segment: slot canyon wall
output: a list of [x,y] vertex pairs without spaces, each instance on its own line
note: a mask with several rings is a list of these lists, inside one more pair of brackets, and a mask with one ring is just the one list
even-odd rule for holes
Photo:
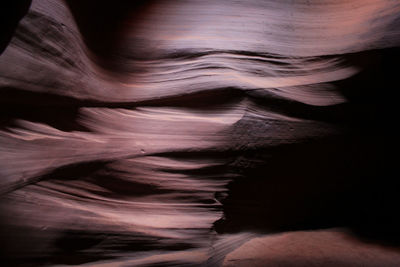
[[148,1],[10,0],[2,10],[0,56],[0,227],[1,259],[7,266],[41,266],[64,265],[121,266],[400,266],[398,203],[397,136],[398,64],[400,57],[400,0],[296,0],[204,1],[196,0]]

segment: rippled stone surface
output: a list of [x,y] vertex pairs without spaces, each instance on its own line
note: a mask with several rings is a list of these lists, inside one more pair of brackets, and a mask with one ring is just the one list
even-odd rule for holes
[[[6,20],[0,60],[0,229],[2,256],[11,265],[20,265],[95,264],[101,266],[156,266],[242,264],[255,263],[265,266],[277,263],[298,266],[326,263],[319,256],[323,254],[331,265],[365,265],[360,253],[372,253],[379,260],[368,263],[394,267],[400,263],[397,244],[400,239],[396,213],[398,201],[395,157],[391,156],[395,149],[397,70],[400,39],[400,2],[388,0],[316,1],[121,1],[35,0],[15,3]],[[285,251],[292,238],[296,239],[295,256]],[[288,239],[270,235],[275,232],[287,232]],[[345,230],[318,230],[340,226]],[[254,246],[254,255],[249,252],[249,247]]]

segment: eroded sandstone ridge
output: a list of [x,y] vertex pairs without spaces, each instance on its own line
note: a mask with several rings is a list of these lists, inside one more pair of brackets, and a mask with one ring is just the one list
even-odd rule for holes
[[[126,1],[35,0],[31,1],[14,1],[3,27],[0,61],[0,229],[1,255],[9,265],[41,266],[63,264],[95,264],[109,266],[223,265],[304,266],[319,264],[326,266],[395,266],[400,264],[400,255],[396,245],[400,239],[396,212],[398,202],[394,152],[397,137],[393,130],[397,123],[396,112],[400,34],[400,2],[391,0],[229,1]],[[359,255],[375,255],[374,261]],[[315,229],[341,227],[323,231]]]

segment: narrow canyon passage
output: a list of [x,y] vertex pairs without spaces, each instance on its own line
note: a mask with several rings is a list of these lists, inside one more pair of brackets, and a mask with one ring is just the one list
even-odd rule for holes
[[400,2],[391,0],[227,1],[176,0],[172,1],[124,1],[34,0],[12,2],[3,12],[0,64],[0,230],[1,256],[8,266],[37,266],[70,265],[106,266],[394,266],[400,265],[397,166],[396,162],[398,66],[400,58]]

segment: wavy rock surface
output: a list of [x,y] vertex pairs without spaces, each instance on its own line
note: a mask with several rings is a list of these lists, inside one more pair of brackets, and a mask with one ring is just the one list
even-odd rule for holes
[[[395,169],[390,155],[394,143],[393,122],[396,118],[394,94],[398,84],[396,69],[390,64],[398,64],[400,37],[400,2],[388,0],[313,1],[95,1],[34,0],[16,28],[11,19],[0,57],[0,147],[1,239],[3,255],[10,265],[96,264],[100,266],[198,265],[221,266],[226,255],[249,239],[272,232],[342,226],[352,230],[354,235],[380,242],[399,241],[398,221],[395,215],[397,182],[389,173]],[[375,252],[395,265],[400,263],[398,255],[389,248]],[[347,243],[328,236],[325,240],[346,247]],[[359,252],[350,251],[346,256],[351,258]]]
[[226,256],[223,266],[344,266],[397,266],[400,261],[399,249],[388,249],[381,245],[372,243],[364,242],[356,239],[349,233],[340,229],[331,229],[329,230],[310,231],[308,232],[302,231],[266,236],[260,236],[247,242]]

